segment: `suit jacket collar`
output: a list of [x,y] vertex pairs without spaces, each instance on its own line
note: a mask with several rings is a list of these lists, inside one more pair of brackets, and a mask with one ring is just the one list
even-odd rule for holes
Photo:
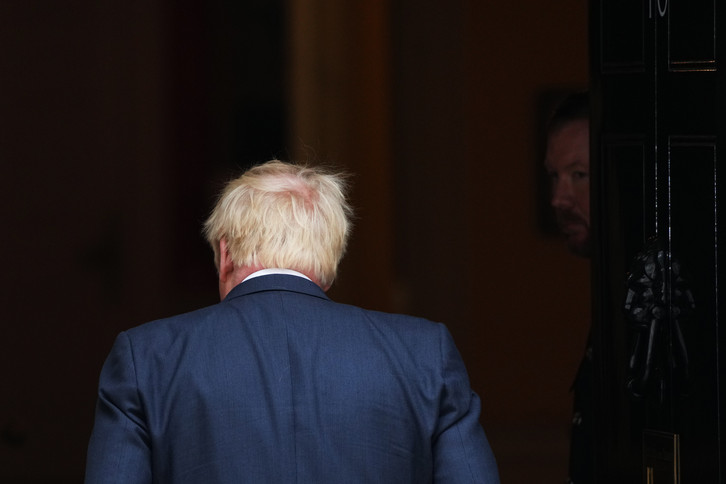
[[285,291],[296,292],[328,300],[330,299],[321,288],[313,282],[304,278],[292,275],[278,274],[272,274],[255,277],[247,280],[234,287],[224,299],[226,301],[239,297],[255,293],[269,291]]

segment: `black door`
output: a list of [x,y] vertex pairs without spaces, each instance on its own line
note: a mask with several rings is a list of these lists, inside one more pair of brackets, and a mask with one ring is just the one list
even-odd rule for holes
[[722,72],[724,68],[723,14],[718,18],[716,0],[591,0],[592,160],[592,197],[593,231],[598,244],[593,257],[593,336],[596,372],[595,399],[598,416],[596,455],[597,483],[726,483],[725,430],[721,408],[726,408],[725,377],[726,325],[720,325],[725,279],[718,276],[726,267],[725,250],[726,156],[723,152],[726,129],[726,80]]

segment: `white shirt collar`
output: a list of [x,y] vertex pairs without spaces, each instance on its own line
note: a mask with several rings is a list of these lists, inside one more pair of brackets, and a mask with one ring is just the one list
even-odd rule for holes
[[267,269],[262,269],[255,272],[246,277],[242,282],[244,282],[248,280],[256,277],[274,274],[279,274],[290,275],[304,278],[312,282],[310,278],[299,272],[294,270],[278,268],[265,268]]

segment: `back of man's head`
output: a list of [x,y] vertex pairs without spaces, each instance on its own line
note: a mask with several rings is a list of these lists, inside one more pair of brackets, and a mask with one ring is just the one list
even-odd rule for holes
[[318,167],[298,165],[273,160],[254,167],[227,184],[204,227],[205,236],[215,252],[215,264],[219,267],[219,241],[226,239],[229,257],[236,266],[292,269],[312,276],[322,287],[331,285],[336,275],[338,265],[345,251],[351,226],[351,209],[346,200],[346,184],[344,175],[328,172]]

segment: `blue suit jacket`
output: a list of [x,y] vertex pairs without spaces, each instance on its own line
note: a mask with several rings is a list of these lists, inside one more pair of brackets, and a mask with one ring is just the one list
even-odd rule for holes
[[332,302],[316,284],[297,276],[266,275],[239,284],[221,303],[190,313],[145,324],[119,334],[100,376],[95,423],[88,450],[86,483],[414,483],[497,483],[496,463],[479,421],[480,400],[470,388],[464,364],[445,326],[413,317],[375,312]]

